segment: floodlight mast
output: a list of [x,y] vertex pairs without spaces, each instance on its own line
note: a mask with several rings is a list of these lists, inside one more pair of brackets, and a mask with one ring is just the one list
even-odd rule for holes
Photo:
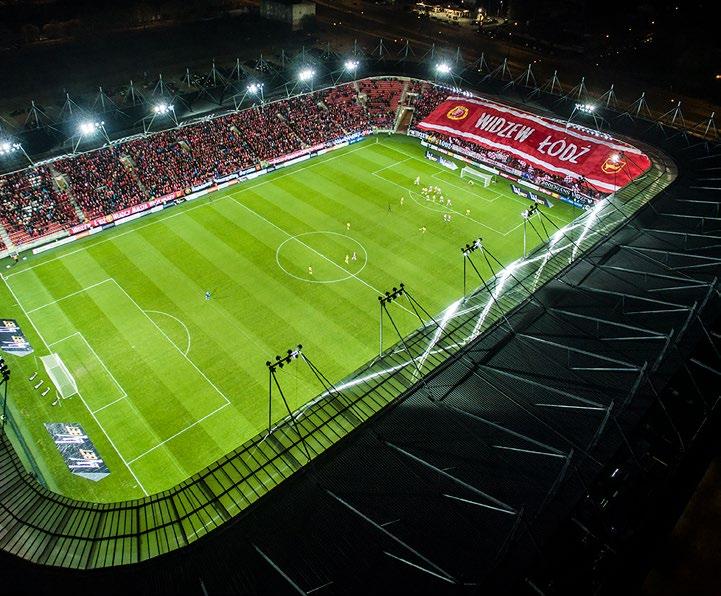
[[435,69],[436,74],[442,76],[450,75],[452,73],[452,69],[450,64],[446,62],[443,62],[436,64]]
[[298,80],[302,83],[308,83],[312,91],[313,89],[313,81],[316,74],[314,68],[307,67],[300,70],[298,74]]
[[143,120],[144,134],[147,134],[156,118],[160,117],[169,116],[174,122],[175,126],[180,126],[175,111],[174,104],[167,102],[161,101],[152,107],[152,114],[148,123],[146,125],[147,115]]
[[4,141],[0,141],[0,157],[4,156],[8,156],[18,151],[19,151],[23,154],[32,167],[34,163],[23,147],[21,143],[6,140]]
[[264,83],[251,83],[247,88],[247,92],[260,97],[261,105],[264,104]]
[[95,121],[87,120],[81,122],[78,127],[78,131],[77,136],[78,138],[72,153],[76,153],[80,143],[84,137],[92,137],[99,131],[101,132],[104,138],[109,144],[110,140],[104,125],[104,121]]

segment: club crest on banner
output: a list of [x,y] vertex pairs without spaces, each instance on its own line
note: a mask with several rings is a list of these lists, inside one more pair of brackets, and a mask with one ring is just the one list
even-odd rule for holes
[[626,165],[626,161],[620,158],[619,158],[617,154],[613,154],[608,156],[604,162],[601,167],[602,171],[607,174],[616,174],[620,172]]
[[465,119],[469,114],[469,110],[467,107],[458,105],[454,107],[447,112],[447,118],[453,121],[459,121]]

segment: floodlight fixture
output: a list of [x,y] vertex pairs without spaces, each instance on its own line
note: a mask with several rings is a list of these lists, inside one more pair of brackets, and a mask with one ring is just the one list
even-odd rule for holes
[[451,70],[451,65],[445,62],[441,62],[443,63],[438,63],[435,67],[436,72],[441,75],[447,75],[451,73],[452,69]]
[[98,130],[102,129],[104,125],[104,122],[84,121],[80,123],[78,130],[81,136],[89,136],[93,134]]
[[575,105],[575,109],[580,112],[588,114],[592,114],[596,110],[596,106],[592,104],[584,103],[578,103]]
[[263,88],[263,84],[261,83],[253,83],[249,85],[248,84],[247,90],[249,93],[256,94],[262,92]]
[[162,115],[174,111],[174,106],[165,102],[161,102],[153,106],[153,112],[157,115]]
[[21,149],[20,143],[15,143],[8,141],[2,141],[0,144],[0,155],[8,155],[16,151]]
[[310,81],[314,78],[315,74],[314,69],[310,68],[303,68],[298,74],[298,78],[300,82],[306,82]]
[[355,72],[359,67],[359,61],[351,59],[345,61],[344,66],[344,67],[346,71]]

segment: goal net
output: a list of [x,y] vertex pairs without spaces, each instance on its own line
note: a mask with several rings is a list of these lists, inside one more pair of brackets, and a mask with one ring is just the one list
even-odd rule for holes
[[56,388],[59,395],[64,399],[70,397],[78,393],[77,385],[72,375],[60,358],[58,354],[54,353],[40,358],[47,374]]
[[488,187],[491,183],[493,178],[492,174],[482,172],[473,168],[467,166],[463,167],[460,173],[462,179],[466,179],[470,182],[477,183],[481,184],[484,187]]

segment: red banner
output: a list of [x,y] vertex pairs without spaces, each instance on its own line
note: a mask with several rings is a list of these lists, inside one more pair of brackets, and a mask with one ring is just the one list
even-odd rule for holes
[[517,168],[520,161],[554,176],[577,179],[582,178],[591,186],[604,193],[612,192],[644,173],[651,165],[649,158],[638,149],[606,134],[575,125],[542,117],[481,98],[450,97],[417,126],[422,130],[463,139],[479,146],[488,152],[504,152],[516,162],[512,166]]

